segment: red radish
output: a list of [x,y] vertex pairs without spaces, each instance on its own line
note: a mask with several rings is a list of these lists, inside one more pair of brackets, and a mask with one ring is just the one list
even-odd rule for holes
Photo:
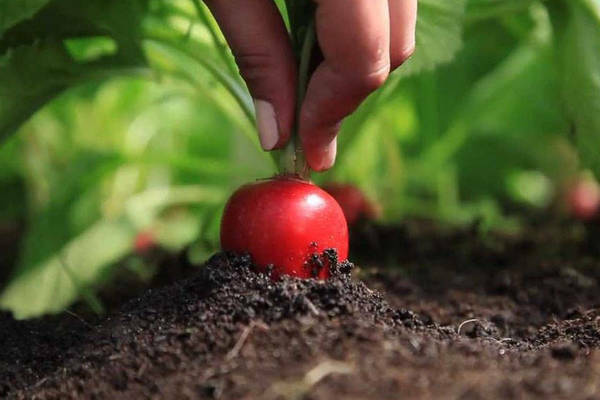
[[155,241],[154,236],[152,232],[148,230],[138,232],[134,240],[134,249],[136,253],[141,254],[147,253],[150,250],[155,246]]
[[371,219],[376,219],[379,215],[379,210],[363,193],[359,188],[351,184],[330,183],[324,186],[324,190],[328,192],[340,205],[343,211],[349,225],[352,225],[362,218]]
[[584,221],[592,219],[597,215],[600,208],[600,188],[598,184],[594,179],[588,178],[582,178],[575,182],[568,191],[567,198],[567,202],[571,213],[577,218]]
[[348,253],[348,228],[342,209],[330,195],[312,183],[291,177],[276,177],[271,179],[245,185],[238,189],[229,200],[225,208],[221,224],[221,245],[224,250],[249,253],[260,271],[266,271],[269,265],[274,266],[271,275],[275,280],[283,274],[301,278],[317,277],[325,280],[330,274],[328,262],[322,259],[323,267],[315,266],[311,259],[316,254],[320,254],[325,250],[331,248],[336,250],[340,261],[346,260]]

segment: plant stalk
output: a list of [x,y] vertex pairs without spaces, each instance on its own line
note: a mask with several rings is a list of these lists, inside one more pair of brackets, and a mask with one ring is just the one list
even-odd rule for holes
[[294,175],[304,179],[308,179],[310,174],[310,169],[305,159],[299,135],[299,125],[300,115],[310,76],[311,57],[316,41],[316,34],[314,24],[314,20],[311,20],[307,26],[299,57],[298,80],[296,104],[295,117],[295,121],[290,140],[281,155],[280,162],[280,173],[288,175]]

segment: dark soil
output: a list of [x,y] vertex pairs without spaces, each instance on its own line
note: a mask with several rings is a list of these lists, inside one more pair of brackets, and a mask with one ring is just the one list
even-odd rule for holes
[[395,228],[366,226],[354,232],[353,241],[361,268],[355,268],[352,277],[346,264],[327,282],[287,279],[274,283],[267,276],[252,274],[250,258],[218,253],[192,277],[158,289],[151,289],[107,317],[95,320],[71,314],[35,321],[19,322],[0,314],[0,398],[106,398],[339,399],[540,398],[589,399],[600,398],[600,262],[594,242],[581,226],[568,225],[536,226],[516,237],[493,234],[482,235],[475,229],[446,231],[422,222]]

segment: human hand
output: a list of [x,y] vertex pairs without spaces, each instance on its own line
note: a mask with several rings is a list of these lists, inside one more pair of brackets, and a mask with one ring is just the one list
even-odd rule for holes
[[[336,153],[336,138],[342,119],[352,113],[365,98],[384,83],[391,71],[399,66],[412,54],[415,44],[415,29],[417,10],[417,0],[315,0],[317,5],[315,19],[317,39],[324,58],[311,77],[299,117],[299,133],[307,162],[316,171],[326,170],[334,164]],[[296,103],[297,67],[290,40],[279,12],[272,0],[205,0],[208,6],[218,22],[236,58],[237,63],[254,99],[261,146],[266,150],[281,148],[288,141],[294,124]]]

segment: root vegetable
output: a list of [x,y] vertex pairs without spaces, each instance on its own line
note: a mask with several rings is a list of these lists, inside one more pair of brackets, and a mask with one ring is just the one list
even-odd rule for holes
[[245,185],[238,189],[229,200],[226,206],[221,225],[221,245],[224,250],[249,253],[262,272],[272,267],[271,276],[275,279],[282,275],[289,275],[302,278],[314,277],[324,279],[330,275],[327,257],[316,257],[328,249],[336,249],[340,261],[346,260],[348,253],[348,228],[342,209],[330,195],[312,183],[303,180],[287,177],[278,177]]

